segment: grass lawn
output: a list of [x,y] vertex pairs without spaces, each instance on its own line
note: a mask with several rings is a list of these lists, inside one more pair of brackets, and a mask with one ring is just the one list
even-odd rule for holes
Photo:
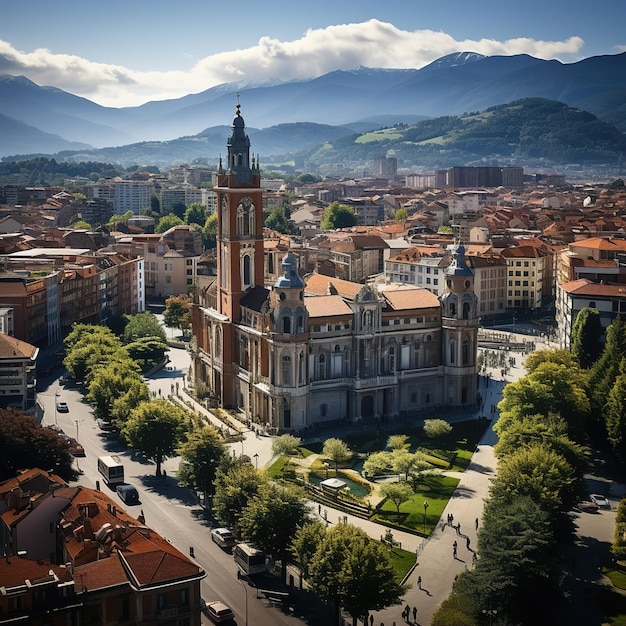
[[397,580],[402,581],[410,570],[415,565],[416,559],[415,552],[403,550],[397,547],[395,547],[390,549],[390,560],[392,565],[393,565]]
[[388,500],[383,503],[371,518],[375,522],[392,527],[409,530],[424,535],[424,502],[429,503],[426,512],[426,535],[430,534],[438,522],[442,513],[459,482],[459,479],[443,476],[430,476],[423,482],[423,490],[413,495],[411,499],[400,506],[399,515],[395,505]]

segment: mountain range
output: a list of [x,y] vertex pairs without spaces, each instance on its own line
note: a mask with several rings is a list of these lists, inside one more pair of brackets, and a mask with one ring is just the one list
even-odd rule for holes
[[444,57],[419,70],[365,68],[332,72],[316,78],[265,85],[224,84],[177,99],[147,103],[139,107],[107,108],[54,87],[39,86],[22,76],[0,76],[0,156],[77,152],[87,160],[103,160],[108,152],[119,164],[142,163],[151,153],[169,152],[169,162],[215,157],[223,150],[238,93],[253,149],[264,157],[302,152],[318,160],[320,144],[347,139],[353,135],[398,124],[411,125],[441,116],[465,116],[521,99],[534,98],[557,101],[592,114],[624,133],[626,126],[626,53],[593,57],[569,64],[524,55],[487,57],[473,53],[460,53]]

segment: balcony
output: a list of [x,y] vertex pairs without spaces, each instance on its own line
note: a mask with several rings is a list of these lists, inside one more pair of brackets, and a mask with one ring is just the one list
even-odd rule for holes
[[354,382],[354,378],[331,378],[327,379],[322,379],[309,382],[309,387],[313,390],[326,389],[330,389],[348,387],[352,387]]
[[354,381],[354,386],[355,390],[359,390],[373,388],[381,388],[397,385],[397,375],[391,375],[389,376],[380,376],[364,379],[358,379]]

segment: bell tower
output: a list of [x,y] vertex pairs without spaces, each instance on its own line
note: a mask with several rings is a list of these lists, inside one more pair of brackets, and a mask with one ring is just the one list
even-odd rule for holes
[[239,96],[227,146],[227,162],[225,170],[221,158],[217,175],[217,185],[214,189],[217,195],[218,206],[217,259],[218,281],[217,310],[232,322],[238,322],[241,318],[240,300],[246,291],[256,286],[263,286],[263,202],[258,159],[250,158],[250,141],[245,131],[245,123],[240,111]]
[[478,326],[479,322],[477,300],[474,289],[474,274],[466,263],[464,246],[458,245],[453,251],[453,260],[445,272],[445,292],[440,298],[442,306],[442,362],[444,366],[445,381],[444,392],[444,403],[449,406],[466,406],[476,403]]

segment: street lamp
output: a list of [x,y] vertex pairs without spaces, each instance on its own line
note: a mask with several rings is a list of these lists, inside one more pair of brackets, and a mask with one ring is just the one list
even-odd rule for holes
[[256,469],[258,470],[258,459],[259,455],[260,454],[256,453],[252,456],[254,456]]
[[482,613],[489,616],[489,622],[490,626],[492,626],[492,621],[494,616],[498,614],[496,609],[490,609],[492,608],[489,609],[484,609],[483,608]]
[[76,430],[76,437],[77,443],[79,440],[79,420],[75,420]]
[[57,416],[57,398],[58,398],[60,394],[60,390],[57,389],[56,393],[55,391],[54,409],[55,421],[55,425],[58,425]]
[[424,534],[426,534],[426,521],[427,511],[429,504],[427,501],[424,501],[423,505],[424,509]]

